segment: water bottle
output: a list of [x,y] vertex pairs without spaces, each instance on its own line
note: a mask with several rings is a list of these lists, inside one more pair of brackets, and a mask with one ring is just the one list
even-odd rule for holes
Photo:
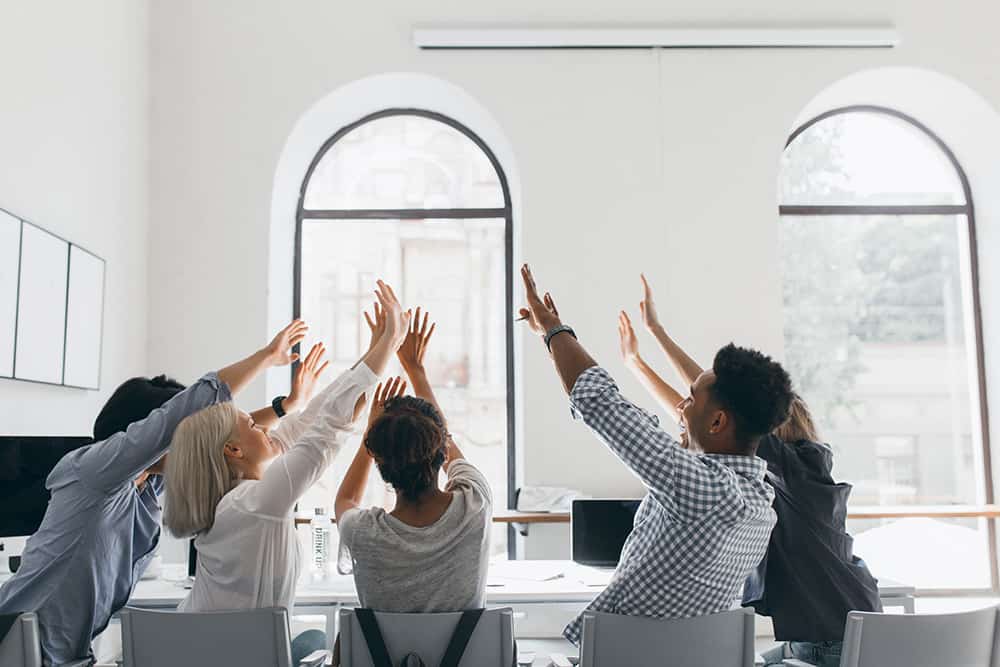
[[333,524],[326,512],[325,508],[315,508],[315,514],[310,523],[311,545],[311,556],[312,560],[311,567],[314,578],[321,580],[326,578],[332,561],[333,555],[332,539],[333,535]]

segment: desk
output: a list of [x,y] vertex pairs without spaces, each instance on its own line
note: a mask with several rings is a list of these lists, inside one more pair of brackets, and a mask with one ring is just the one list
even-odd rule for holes
[[[557,607],[560,614],[570,616],[559,622],[566,623],[606,586],[611,576],[611,571],[582,566],[570,561],[503,561],[491,564],[487,585],[487,606],[512,606],[516,618],[523,618],[528,609],[538,612],[543,604]],[[324,615],[328,637],[336,635],[338,610],[342,607],[353,607],[359,603],[352,576],[335,575],[325,581],[313,582],[307,572],[300,578],[293,615]],[[180,566],[165,566],[163,578],[138,582],[129,602],[130,606],[151,609],[173,609],[187,595],[185,569]],[[885,607],[901,607],[905,613],[914,613],[914,587],[882,579],[879,583],[879,594]]]

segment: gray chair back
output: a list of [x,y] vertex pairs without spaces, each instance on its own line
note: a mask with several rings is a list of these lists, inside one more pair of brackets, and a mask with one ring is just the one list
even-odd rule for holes
[[22,613],[16,618],[5,636],[0,639],[0,664],[4,667],[42,667],[39,629],[37,616],[33,613]]
[[185,612],[146,610],[127,607],[120,612],[124,663],[124,667],[226,667],[230,665],[242,667],[292,667],[287,613],[285,609],[275,608],[235,611],[190,613]]
[[594,612],[584,612],[579,667],[753,667],[755,658],[754,643],[754,613],[749,608],[684,619],[661,619]]
[[[402,613],[374,612],[392,663],[397,664],[409,653],[416,653],[429,666],[439,665],[462,613]],[[469,641],[460,663],[460,667],[511,667],[514,661],[513,614],[511,608],[487,609],[482,615]],[[363,634],[352,609],[342,609],[340,613],[341,667],[373,667],[372,659]]]
[[968,612],[945,614],[906,614],[902,615],[858,612],[849,612],[840,667],[1000,667],[1000,633],[997,629],[999,608],[990,607],[985,609]]

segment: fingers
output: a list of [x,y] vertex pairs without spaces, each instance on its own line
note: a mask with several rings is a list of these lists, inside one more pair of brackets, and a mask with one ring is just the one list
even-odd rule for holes
[[549,292],[546,292],[544,296],[544,303],[554,315],[558,316],[558,311],[551,296]]
[[321,342],[313,345],[300,367],[305,369],[307,371],[313,371],[318,361],[322,356],[324,352],[324,346]]
[[436,322],[431,324],[431,326],[429,330],[424,338],[424,343],[426,344],[431,338],[432,334],[433,334],[436,327]]
[[322,364],[315,370],[314,375],[318,377],[322,375],[328,367],[330,362],[328,360],[324,360]]
[[389,285],[380,279],[377,281],[378,289],[376,293],[379,297],[384,308],[389,304],[399,305],[399,301],[390,285]]
[[286,335],[290,336],[302,330],[308,330],[308,326],[304,320],[300,319],[295,319],[287,325],[279,332],[278,336]]
[[[370,330],[374,331],[376,327],[375,322],[371,318],[366,310],[363,312],[364,318]],[[376,312],[378,307],[376,305]],[[377,319],[377,313],[376,316]]]
[[293,363],[297,361],[299,359],[300,355],[297,353],[292,353],[289,358],[289,363]]
[[652,291],[644,274],[642,272],[640,275],[645,297],[648,298],[652,298]]
[[529,303],[533,301],[541,303],[537,293],[537,288],[531,271],[527,264],[524,264],[521,269],[522,278],[525,285],[526,293]]

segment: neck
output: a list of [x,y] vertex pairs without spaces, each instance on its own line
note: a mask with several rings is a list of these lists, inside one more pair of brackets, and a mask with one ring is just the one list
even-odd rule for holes
[[441,490],[437,488],[431,488],[420,496],[414,499],[407,498],[397,493],[394,511],[403,509],[414,510],[420,510],[434,504],[442,498],[446,496],[450,498],[450,493]]

